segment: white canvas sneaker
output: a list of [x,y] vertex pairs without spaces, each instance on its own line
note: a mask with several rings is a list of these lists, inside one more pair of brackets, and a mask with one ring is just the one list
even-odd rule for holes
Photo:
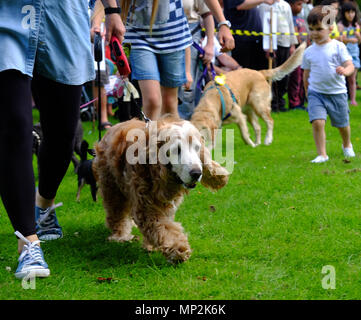
[[352,144],[351,143],[351,147],[347,148],[343,148],[345,147],[342,145],[342,149],[345,157],[355,157],[355,152],[354,152]]
[[325,162],[329,160],[329,157],[327,156],[325,157],[320,155],[318,156],[310,162],[313,163],[321,163]]

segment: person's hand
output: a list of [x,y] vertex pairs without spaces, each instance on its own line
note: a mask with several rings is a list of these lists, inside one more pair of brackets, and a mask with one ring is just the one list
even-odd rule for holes
[[94,42],[94,37],[95,33],[100,33],[101,33],[102,39],[104,40],[105,38],[106,32],[105,28],[103,28],[103,32],[102,33],[101,32],[100,26],[92,26],[90,30],[91,38],[91,42]]
[[186,76],[187,80],[186,84],[184,84],[185,91],[186,90],[190,90],[191,86],[192,86],[193,80],[192,76],[190,72],[186,72]]
[[352,43],[358,43],[358,39],[356,38],[349,38],[349,42]]
[[336,73],[340,75],[345,75],[345,68],[342,66],[338,66],[336,69]]
[[231,33],[229,28],[225,25],[221,25],[219,29],[218,35],[218,39],[222,47],[221,52],[225,52],[230,51],[233,49],[234,49],[235,45],[234,39]]
[[209,43],[208,42],[204,48],[205,54],[200,56],[204,64],[207,64],[211,62],[214,55],[214,45]]
[[276,51],[272,51],[272,54],[268,48],[267,50],[263,50],[265,51],[265,55],[267,59],[271,58],[273,58],[271,59],[276,58]]
[[296,50],[295,45],[291,45],[290,50],[290,55],[292,55],[295,51]]
[[106,35],[105,39],[108,44],[110,41],[111,36],[113,36],[117,37],[121,44],[123,42],[125,33],[125,27],[123,23],[119,14],[110,14],[106,16],[105,24],[106,28]]

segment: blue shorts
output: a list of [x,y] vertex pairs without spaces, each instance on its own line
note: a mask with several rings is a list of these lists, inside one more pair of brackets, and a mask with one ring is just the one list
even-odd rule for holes
[[132,71],[132,79],[139,80],[158,80],[162,86],[172,88],[180,87],[187,82],[185,70],[185,50],[176,51],[171,53],[160,54],[144,49],[132,49],[130,55],[130,60]]
[[309,119],[311,123],[315,120],[327,120],[327,115],[329,115],[331,122],[332,126],[340,128],[348,127],[349,123],[349,113],[350,111],[348,106],[347,93],[335,94],[326,94],[320,93],[313,91],[308,91],[308,107]]

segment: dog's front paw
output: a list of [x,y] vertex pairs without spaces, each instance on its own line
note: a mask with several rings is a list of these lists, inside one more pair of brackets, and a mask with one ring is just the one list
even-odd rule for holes
[[142,247],[147,251],[150,252],[157,250],[153,247],[155,246],[153,246],[147,242],[143,241]]
[[191,250],[188,243],[184,243],[186,244],[179,244],[179,245],[175,247],[167,248],[163,251],[164,256],[166,257],[168,262],[175,264],[184,262],[188,260],[190,258],[191,254]]
[[115,234],[112,235],[107,238],[108,241],[123,242],[131,241],[134,237],[135,236],[130,234],[125,236],[124,235],[122,236]]
[[272,137],[266,137],[264,143],[266,145],[270,145],[272,143],[273,139]]
[[202,178],[201,181],[202,185],[211,190],[215,191],[220,189],[224,187],[228,182],[229,177],[229,173],[226,168],[225,168],[221,166],[216,162],[212,160],[211,165],[205,166],[203,172]]

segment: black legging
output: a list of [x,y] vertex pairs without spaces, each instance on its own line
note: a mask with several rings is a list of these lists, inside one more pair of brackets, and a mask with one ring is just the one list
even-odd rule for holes
[[14,229],[19,231],[25,236],[35,234],[35,217],[34,213],[35,199],[35,186],[32,162],[32,127],[33,123],[31,103],[31,93],[40,111],[40,121],[44,136],[39,152],[39,194],[46,199],[53,199],[70,163],[74,144],[74,138],[78,120],[81,92],[81,86],[65,85],[37,75],[32,79],[15,70],[0,71],[0,195]]

